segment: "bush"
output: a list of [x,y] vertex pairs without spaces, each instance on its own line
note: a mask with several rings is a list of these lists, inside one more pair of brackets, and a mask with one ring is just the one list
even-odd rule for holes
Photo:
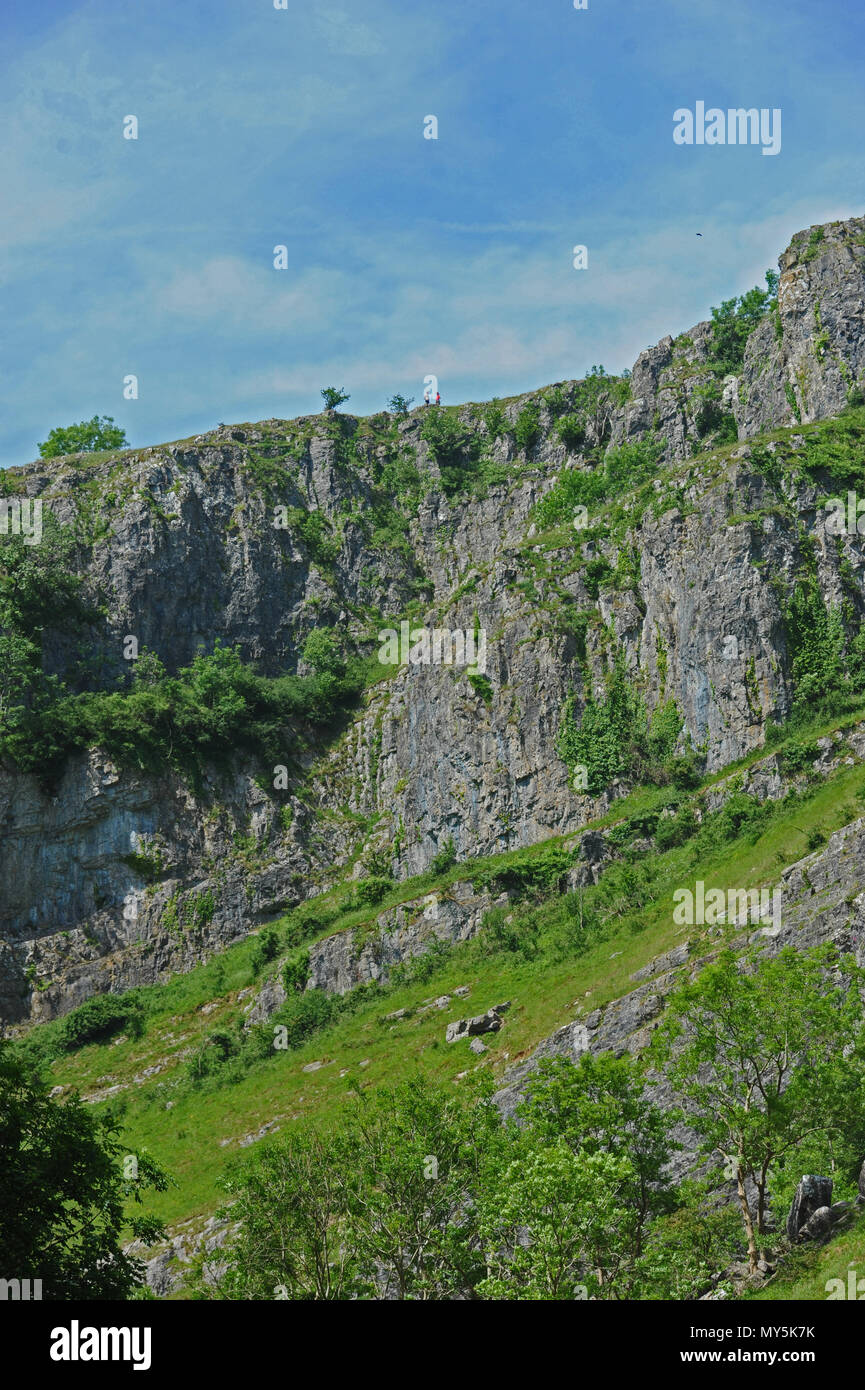
[[503,908],[493,908],[485,915],[480,943],[485,954],[494,955],[502,953],[519,955],[527,960],[537,956],[540,928],[535,912],[518,915]]
[[528,456],[534,448],[540,437],[540,406],[535,403],[528,403],[523,407],[518,416],[514,429],[515,440],[519,448]]
[[717,375],[722,376],[739,371],[743,364],[747,340],[764,316],[775,308],[778,279],[778,274],[770,270],[766,272],[766,289],[754,288],[741,297],[734,297],[711,309],[712,325],[710,346],[711,366]]
[[571,413],[560,418],[557,424],[556,431],[560,440],[570,452],[578,452],[585,441],[586,432],[582,418],[578,415]]
[[121,996],[106,994],[93,997],[67,1015],[61,1033],[60,1044],[66,1051],[72,1051],[88,1043],[102,1041],[124,1030],[130,1032],[132,1036],[139,1036],[142,1029],[143,1013],[139,1005]]
[[502,867],[483,870],[473,875],[473,882],[478,890],[489,887],[493,891],[500,893],[505,891],[517,896],[533,895],[542,898],[561,887],[573,861],[572,853],[559,845],[554,845],[540,853],[521,859],[517,859]]
[[265,965],[277,956],[279,951],[280,943],[278,931],[271,927],[266,927],[258,935],[253,946],[251,956],[251,964],[254,975],[258,975]]
[[606,678],[606,693],[600,700],[590,692],[578,723],[576,697],[570,694],[565,701],[557,736],[557,753],[569,767],[584,766],[587,772],[586,790],[592,795],[598,795],[615,780],[626,777],[662,783],[668,779],[665,767],[672,755],[683,721],[676,703],[672,700],[656,708],[649,721],[642,701],[631,685],[620,654]]
[[695,835],[699,827],[694,811],[690,806],[685,805],[674,816],[662,817],[659,821],[654,837],[657,848],[661,853],[685,843]]
[[286,1042],[289,1050],[296,1050],[318,1031],[329,1024],[339,1013],[341,1001],[340,996],[327,994],[317,989],[305,989],[301,992],[295,992],[271,1018],[271,1025],[283,1025],[286,1029]]
[[437,875],[443,874],[457,862],[457,854],[453,837],[447,837],[441,848],[430,862],[430,873]]
[[819,746],[815,740],[796,739],[790,741],[782,751],[781,758],[785,773],[795,773],[810,767],[820,754]]
[[392,879],[383,877],[369,877],[358,880],[355,886],[355,896],[358,903],[362,905],[376,905],[386,896],[393,886]]
[[494,443],[496,439],[507,432],[508,424],[506,416],[498,398],[495,398],[482,409],[482,419],[484,423],[489,441]]
[[[584,506],[589,509],[595,504],[620,495],[625,490],[638,487],[656,474],[666,446],[666,440],[655,434],[608,449],[603,461],[592,469],[572,468],[566,470],[553,487],[536,506],[534,516],[539,526],[546,527],[572,519],[577,506]],[[569,421],[577,417],[564,417]]]
[[286,993],[290,996],[305,990],[310,971],[310,959],[309,950],[296,953],[285,961],[282,972],[282,980]]

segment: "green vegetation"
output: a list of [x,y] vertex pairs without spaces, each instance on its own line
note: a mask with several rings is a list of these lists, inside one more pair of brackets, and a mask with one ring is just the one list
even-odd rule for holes
[[216,645],[211,654],[200,653],[187,668],[170,677],[154,654],[141,654],[125,691],[68,693],[53,681],[49,697],[6,708],[1,726],[3,749],[21,769],[34,771],[46,779],[56,776],[66,758],[77,749],[100,747],[122,764],[154,770],[170,766],[195,779],[208,761],[229,759],[238,748],[253,752],[274,766],[284,760],[286,752],[300,747],[300,726],[307,722],[326,727],[356,698],[364,683],[359,664],[339,657],[333,638],[316,629],[307,641],[316,648],[308,657],[315,670],[310,676],[261,677],[242,661],[238,651]]
[[89,1042],[100,1042],[124,1030],[132,1037],[140,1037],[143,1030],[143,1015],[140,1005],[133,997],[107,994],[92,997],[66,1015],[59,1031],[59,1044],[65,1051],[73,1051]]
[[640,698],[632,687],[619,655],[607,674],[605,695],[599,699],[590,690],[578,724],[576,696],[567,697],[562,713],[557,739],[557,751],[570,768],[585,767],[587,771],[586,790],[596,796],[614,781],[625,778],[631,781],[663,780],[665,769],[667,780],[672,773],[671,759],[682,725],[681,715],[673,700],[657,707],[649,719]]
[[323,410],[328,411],[337,409],[339,405],[349,400],[350,396],[341,388],[328,387],[322,388],[320,393],[323,400]]
[[572,519],[576,507],[582,505],[589,508],[632,488],[637,488],[656,474],[665,450],[665,441],[654,434],[645,438],[608,449],[602,460],[590,469],[571,468],[565,471],[554,486],[536,506],[534,516],[539,526],[548,527]]
[[779,274],[769,269],[766,273],[766,290],[755,287],[742,296],[732,298],[711,309],[712,327],[710,350],[710,367],[718,377],[739,372],[744,361],[745,348],[748,338],[766,314],[775,312]]
[[514,436],[518,447],[528,456],[534,448],[540,437],[540,405],[534,402],[529,402],[523,407],[518,416],[514,428]]
[[[832,953],[825,948],[804,954],[788,949],[775,959],[748,954],[744,971],[730,950],[674,994],[651,1060],[662,1059],[714,1166],[706,1180],[672,1185],[667,1174],[681,1111],[656,1105],[646,1062],[610,1054],[541,1061],[513,1122],[502,1122],[491,1098],[493,1079],[481,1071],[459,1094],[418,1074],[397,1085],[357,1092],[327,1132],[302,1123],[250,1159],[231,1166],[224,1182],[240,1232],[227,1249],[227,1269],[216,1290],[199,1283],[198,1296],[249,1299],[278,1288],[287,1299],[448,1299],[467,1296],[489,1300],[655,1299],[697,1297],[741,1248],[733,1210],[713,1200],[712,1189],[733,1169],[751,1269],[768,1248],[769,1186],[785,1160],[826,1156],[826,1146],[846,1138],[850,1156],[865,1142],[865,1104],[849,1107],[849,1096],[863,1094],[863,1004],[846,962],[843,983],[837,985]],[[849,1044],[841,1057],[836,1046],[839,1017]]]
[[[848,1184],[857,1178],[865,1139],[865,1055],[861,987],[865,977],[851,956],[843,960],[832,946],[804,953],[788,946],[771,958],[753,949],[742,958],[729,949],[674,996],[653,1050],[677,1093],[688,1101],[688,1115],[700,1134],[706,1154],[727,1158],[744,1223],[750,1268],[754,1273],[767,1248],[770,1186],[793,1154],[815,1163],[819,1172],[828,1159],[836,1166],[847,1141],[841,1167]],[[779,1198],[792,1195],[795,1179],[779,1193]]]
[[51,458],[73,453],[111,451],[125,447],[128,443],[124,430],[114,424],[113,417],[95,416],[90,420],[64,427],[56,427],[50,431],[47,440],[38,445],[41,458]]
[[150,1244],[164,1233],[160,1221],[133,1210],[147,1190],[164,1191],[169,1184],[166,1174],[145,1150],[134,1154],[130,1177],[120,1166],[128,1151],[120,1140],[119,1122],[108,1112],[99,1113],[74,1097],[59,1105],[49,1098],[45,1083],[0,1040],[0,1226],[7,1277],[42,1280],[41,1298],[53,1301],[76,1299],[99,1300],[128,1298],[143,1278],[143,1265],[121,1251],[123,1229]]
[[821,226],[817,226],[811,230],[807,244],[801,258],[802,262],[806,264],[812,261],[819,253],[823,242],[825,238],[825,229]]
[[[668,824],[661,807],[699,805],[671,786],[653,790],[654,803],[631,797],[618,814],[631,812],[630,829],[621,836],[623,859],[610,865],[597,887],[562,894],[562,874],[574,860],[565,845],[555,842],[399,884],[385,903],[414,899],[436,884],[441,892],[457,877],[518,889],[511,921],[460,946],[432,951],[394,971],[389,985],[363,990],[345,1010],[317,999],[287,1023],[295,1050],[273,1047],[273,1025],[262,1030],[269,1054],[240,1065],[223,1043],[207,1044],[214,1066],[195,1081],[178,1035],[192,1035],[198,1049],[212,1030],[234,1032],[242,1011],[235,994],[253,982],[254,937],[168,984],[130,992],[144,1010],[144,1037],[89,1045],[72,1056],[52,1044],[65,1020],[41,1026],[13,1048],[29,1061],[54,1056],[51,1082],[91,1089],[103,1079],[109,1057],[112,1079],[127,1086],[130,1147],[155,1152],[177,1179],[177,1187],[153,1198],[154,1210],[166,1220],[212,1211],[226,1157],[221,1136],[241,1137],[275,1115],[300,1116],[282,1129],[293,1135],[304,1115],[322,1137],[341,1127],[346,1085],[361,1082],[373,1089],[398,1083],[414,1067],[450,1091],[467,1062],[462,1047],[442,1047],[443,1022],[459,1013],[419,1010],[424,1000],[470,982],[472,1014],[508,997],[516,1001],[502,1034],[489,1038],[490,1052],[481,1069],[500,1070],[502,1044],[514,1057],[573,1017],[575,996],[592,1009],[635,988],[629,976],[649,959],[681,942],[672,920],[672,891],[683,883],[701,877],[709,887],[733,881],[744,887],[777,881],[779,856],[820,828],[825,835],[860,813],[865,770],[857,765],[782,802],[761,804],[745,796],[705,820],[699,834],[663,853],[631,855],[628,837]],[[721,1215],[710,1195],[680,1191],[681,1206],[653,1221],[649,1244],[658,1243],[668,1264],[684,1257],[678,1228],[693,1230],[703,1273],[723,1267],[731,1242],[713,1224]],[[339,915],[331,895],[298,908],[275,927],[293,966],[293,993],[308,978],[302,941],[370,919],[370,908]],[[663,1274],[656,1297],[685,1297],[697,1276],[682,1262],[682,1294]],[[144,1086],[132,1085],[134,1075],[167,1055],[160,1074]],[[322,1058],[335,1061],[312,1076],[302,1074],[303,1063]],[[404,1008],[404,1020],[382,1027],[384,1013]],[[219,1009],[205,1018],[199,1010],[209,1000]],[[217,1101],[226,1084],[230,1086],[230,1105]]]
[[[76,545],[68,530],[60,528],[49,513],[41,545],[29,548],[19,536],[8,537],[0,552],[0,750],[20,768],[37,772],[46,782],[57,776],[67,757],[76,750],[97,745],[124,764],[153,769],[169,766],[196,776],[208,759],[228,758],[236,747],[256,751],[274,763],[282,762],[287,751],[299,746],[301,725],[330,726],[355,700],[366,682],[360,661],[343,656],[335,631],[318,627],[309,634],[303,654],[312,674],[263,677],[243,662],[238,651],[216,645],[210,653],[200,652],[189,666],[170,676],[154,653],[141,652],[123,690],[74,689],[89,681],[88,666],[76,648],[101,615],[88,600],[81,580],[70,571]],[[64,676],[45,670],[48,643],[72,654]],[[319,514],[300,513],[308,523],[307,541],[322,548]]]

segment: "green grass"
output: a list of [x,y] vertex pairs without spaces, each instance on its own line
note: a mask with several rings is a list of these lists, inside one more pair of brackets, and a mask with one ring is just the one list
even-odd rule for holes
[[[759,1291],[745,1296],[748,1301],[826,1301],[830,1296],[826,1286],[830,1280],[841,1279],[845,1284],[845,1294],[849,1288],[848,1279],[851,1266],[855,1271],[857,1280],[865,1280],[865,1211],[861,1211],[849,1228],[836,1236],[826,1246],[797,1248],[769,1284]],[[865,1299],[865,1286],[858,1294],[858,1301]]]
[[[809,799],[791,808],[777,807],[773,820],[753,845],[736,839],[695,861],[689,844],[660,856],[652,901],[616,920],[607,936],[579,957],[556,959],[542,951],[562,919],[562,899],[555,896],[537,909],[541,922],[541,955],[535,961],[505,954],[486,955],[483,935],[447,954],[431,979],[393,988],[310,1039],[303,1047],[255,1064],[240,1081],[216,1090],[195,1092],[177,1084],[184,1072],[179,1050],[194,1046],[204,1033],[241,1015],[237,991],[251,982],[250,940],[184,976],[150,991],[159,1002],[142,1040],[88,1046],[53,1063],[50,1080],[87,1091],[123,1082],[162,1059],[167,1063],[160,1075],[120,1093],[125,1106],[125,1139],[131,1152],[146,1146],[172,1173],[177,1185],[151,1202],[154,1212],[170,1223],[210,1213],[220,1202],[219,1179],[229,1158],[240,1152],[237,1140],[276,1117],[283,1128],[301,1117],[325,1126],[335,1122],[350,1085],[376,1086],[401,1079],[417,1068],[435,1079],[456,1082],[459,1073],[480,1065],[500,1073],[565,1022],[636,988],[629,976],[650,959],[686,939],[697,941],[702,929],[675,927],[672,914],[674,889],[702,877],[708,887],[773,885],[779,880],[779,859],[789,863],[807,852],[807,834],[815,827],[827,835],[859,815],[865,790],[865,765],[857,765],[818,785]],[[491,1038],[489,1051],[479,1063],[462,1044],[444,1043],[446,1022],[507,1000],[514,1001],[503,1030]],[[419,1004],[466,983],[471,987],[470,998],[453,1000],[448,1009],[417,1013]],[[471,875],[467,865],[456,865],[436,883],[438,887]],[[386,903],[417,894],[419,879],[398,888]],[[522,851],[470,865],[475,869],[529,856]],[[412,1014],[392,1025],[381,1020],[399,1007]],[[315,1059],[329,1064],[307,1075],[302,1066]],[[342,925],[371,918],[368,911],[352,913]],[[199,1007],[214,999],[218,1006],[205,1017]]]

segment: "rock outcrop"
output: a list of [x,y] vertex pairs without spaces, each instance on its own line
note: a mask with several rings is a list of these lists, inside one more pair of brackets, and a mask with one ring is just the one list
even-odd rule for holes
[[[448,495],[422,429],[422,411],[377,432],[371,423],[332,415],[227,427],[171,445],[127,451],[104,461],[75,456],[10,471],[15,484],[76,532],[81,571],[104,612],[90,634],[92,666],[106,684],[129,672],[123,653],[130,634],[174,671],[219,640],[271,675],[303,667],[303,644],[313,628],[337,628],[363,651],[408,611],[424,610],[417,624],[488,635],[483,680],[454,665],[407,665],[383,672],[339,734],[302,729],[282,807],[270,795],[275,769],[252,758],[207,775],[195,790],[177,774],[131,771],[94,752],[73,757],[53,786],[31,773],[0,771],[0,840],[6,865],[0,902],[0,1027],[54,1017],[96,992],[157,981],[193,965],[275,915],[326,888],[369,853],[385,854],[397,880],[425,871],[448,840],[465,861],[578,831],[596,805],[572,786],[555,744],[566,698],[583,702],[600,683],[613,642],[650,708],[675,698],[685,723],[681,742],[703,750],[710,771],[760,746],[767,720],[789,712],[791,670],[777,588],[797,573],[801,522],[813,538],[815,571],[823,599],[865,611],[865,541],[828,534],[819,485],[801,481],[780,499],[749,443],[760,431],[836,415],[865,380],[865,218],[799,233],[782,259],[777,310],[752,333],[740,376],[725,380],[718,409],[737,422],[740,443],[715,456],[701,452],[711,335],[705,323],[640,354],[630,379],[630,398],[587,427],[586,444],[664,437],[666,469],[656,481],[657,505],[636,516],[623,541],[586,540],[582,555],[614,569],[627,553],[632,577],[597,588],[569,545],[540,546],[533,530],[533,509],[565,469],[585,466],[585,456],[562,443],[549,391],[510,401],[493,439],[482,411],[463,406],[459,421],[503,471],[485,490]],[[316,954],[313,975],[345,989],[411,954],[424,922],[397,916],[376,943],[333,943]],[[386,494],[383,470],[398,459],[432,484],[410,508]],[[515,425],[527,403],[538,407],[538,435],[525,451],[516,444]],[[593,614],[584,663],[574,619]],[[594,880],[601,860],[586,859],[572,883]],[[59,641],[50,658],[62,676],[71,648]],[[576,382],[555,388],[565,409],[574,407]],[[442,905],[442,940],[459,932]]]

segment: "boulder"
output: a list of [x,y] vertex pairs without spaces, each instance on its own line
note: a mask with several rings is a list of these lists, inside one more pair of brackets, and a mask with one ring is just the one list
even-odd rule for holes
[[450,1043],[463,1037],[472,1036],[498,1031],[503,1024],[500,1015],[510,1007],[510,1001],[501,1005],[495,1006],[483,1014],[471,1018],[454,1021],[448,1025],[446,1033],[446,1041]]
[[810,1241],[821,1242],[827,1239],[831,1233],[835,1224],[835,1220],[831,1207],[821,1205],[800,1228],[797,1239],[801,1241]]
[[818,1210],[827,1209],[831,1206],[833,1183],[831,1178],[813,1175],[804,1175],[797,1187],[786,1223],[786,1231],[789,1241],[795,1242],[810,1219]]

